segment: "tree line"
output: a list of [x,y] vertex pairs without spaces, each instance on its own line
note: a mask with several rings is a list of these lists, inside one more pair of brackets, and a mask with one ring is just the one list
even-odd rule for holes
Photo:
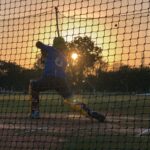
[[[97,77],[93,76],[88,77],[89,83],[90,81],[92,85],[95,85],[95,89],[99,91],[114,92],[132,92],[139,93],[146,92],[150,92],[150,69],[149,67],[137,68],[132,68],[128,66],[121,66],[118,70],[114,71],[102,71],[100,70],[97,75]],[[85,88],[87,86],[86,84]]]
[[[76,77],[79,78],[75,80],[76,76],[72,78],[71,77],[69,78],[71,83],[75,90],[76,89],[92,91],[93,90],[111,92],[149,92],[150,90],[150,69],[149,67],[137,68],[132,68],[128,66],[123,66],[118,69],[118,70],[114,71],[110,71],[98,70],[96,76],[94,75],[90,75],[86,77],[80,77]],[[14,63],[7,62],[1,61],[0,64],[0,87],[3,88],[8,89],[8,90],[12,89],[16,91],[27,91],[30,79],[36,79],[40,76],[42,71],[40,70],[22,68]],[[76,84],[74,81],[77,80]]]
[[[87,37],[77,37],[72,41],[67,43],[68,50],[67,51],[67,57],[69,64],[66,71],[67,71],[68,77],[72,86],[75,90],[79,89],[82,90],[86,90],[90,91],[93,90],[111,92],[150,92],[150,67],[141,67],[133,68],[126,65],[122,65],[116,70],[107,71],[108,65],[103,59],[102,54],[103,49],[95,45],[91,38],[86,36]],[[28,87],[30,79],[36,79],[41,76],[42,70],[40,63],[39,65],[40,60],[40,56],[38,56],[36,61],[34,67],[31,69],[24,68],[12,62],[0,61],[0,88],[11,90],[20,91],[28,91]],[[79,56],[77,60],[72,60],[70,56],[74,51]]]

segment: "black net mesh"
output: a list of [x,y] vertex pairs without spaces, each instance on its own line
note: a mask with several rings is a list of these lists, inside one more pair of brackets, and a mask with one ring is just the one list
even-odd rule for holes
[[[49,0],[2,0],[0,2],[0,103],[0,150],[6,149],[53,150],[150,150],[149,138],[150,130],[149,118],[150,108],[150,8],[150,4],[149,0],[70,0],[59,1]],[[36,42],[40,41],[46,45],[53,45],[53,38],[62,36],[66,42],[66,53],[67,64],[66,68],[67,80],[74,94],[71,106],[65,104],[62,95],[58,93],[58,88],[63,86],[64,82],[60,82],[53,80],[51,90],[39,90],[39,110],[40,116],[37,118],[32,117],[31,106],[31,95],[28,89],[31,79],[37,80],[43,73],[44,67],[41,63],[41,53],[40,49],[36,47]],[[93,112],[106,117],[104,121],[96,119],[88,114],[84,114],[80,109],[85,108],[84,103]],[[56,60],[56,64],[60,67],[62,62]],[[75,102],[80,108],[76,105],[74,110],[72,106]],[[35,83],[34,88],[38,88]]]

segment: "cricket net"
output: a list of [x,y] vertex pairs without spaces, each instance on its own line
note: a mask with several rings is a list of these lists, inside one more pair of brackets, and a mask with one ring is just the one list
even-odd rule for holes
[[[0,102],[0,150],[14,149],[23,150],[27,149],[52,150],[135,150],[150,150],[149,138],[150,132],[150,33],[150,5],[149,0],[84,0],[32,0],[4,0],[0,2]],[[40,113],[41,115],[39,119],[32,119],[29,117],[30,111],[30,104],[29,100],[28,87],[30,79],[35,79],[41,76],[43,67],[40,63],[40,50],[35,47],[36,41],[41,41],[46,44],[52,45],[53,39],[58,36],[62,36],[65,40],[67,44],[67,57],[68,63],[67,70],[68,78],[75,93],[77,101],[85,103],[92,109],[105,115],[106,119],[104,123],[100,123],[94,119],[90,119],[75,112],[63,104],[62,97],[55,91],[40,92]]]

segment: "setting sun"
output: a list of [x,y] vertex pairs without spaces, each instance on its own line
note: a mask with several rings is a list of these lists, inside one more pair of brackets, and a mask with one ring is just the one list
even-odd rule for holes
[[78,54],[74,52],[75,53],[72,53],[71,57],[73,60],[77,60],[78,56]]

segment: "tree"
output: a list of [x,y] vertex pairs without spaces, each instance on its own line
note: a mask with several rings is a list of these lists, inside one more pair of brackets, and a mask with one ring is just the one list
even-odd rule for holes
[[149,92],[150,88],[150,68],[146,67],[140,68],[131,68],[130,66],[124,65],[119,68],[119,70],[109,71],[108,72],[104,71],[99,71],[98,74],[98,78],[97,82],[95,82],[97,86],[97,89],[101,91],[116,92]]
[[[107,65],[102,59],[102,49],[94,44],[90,37],[84,36],[86,37],[82,37],[78,36],[79,37],[74,38],[74,40],[69,43],[68,44],[68,50],[69,48],[68,54],[68,58],[69,64],[68,71],[71,75],[72,74],[73,81],[77,83],[75,84],[81,84],[83,79],[86,77],[87,77],[92,74],[95,74],[96,76],[96,70],[99,69],[97,70],[103,69],[107,67]],[[78,54],[78,59],[75,64],[73,59],[72,61],[70,57],[69,57],[72,52],[74,52]]]
[[24,69],[18,65],[14,63],[10,62],[0,61],[0,86],[5,88],[8,89],[19,86],[19,84],[18,84],[21,80],[21,76],[20,76],[22,72]]
[[20,66],[15,63],[10,62],[0,61],[0,87],[3,88],[7,89],[8,90],[12,89],[21,91],[28,90],[28,87],[30,79],[34,79],[39,76],[40,72],[34,69],[27,69]]

